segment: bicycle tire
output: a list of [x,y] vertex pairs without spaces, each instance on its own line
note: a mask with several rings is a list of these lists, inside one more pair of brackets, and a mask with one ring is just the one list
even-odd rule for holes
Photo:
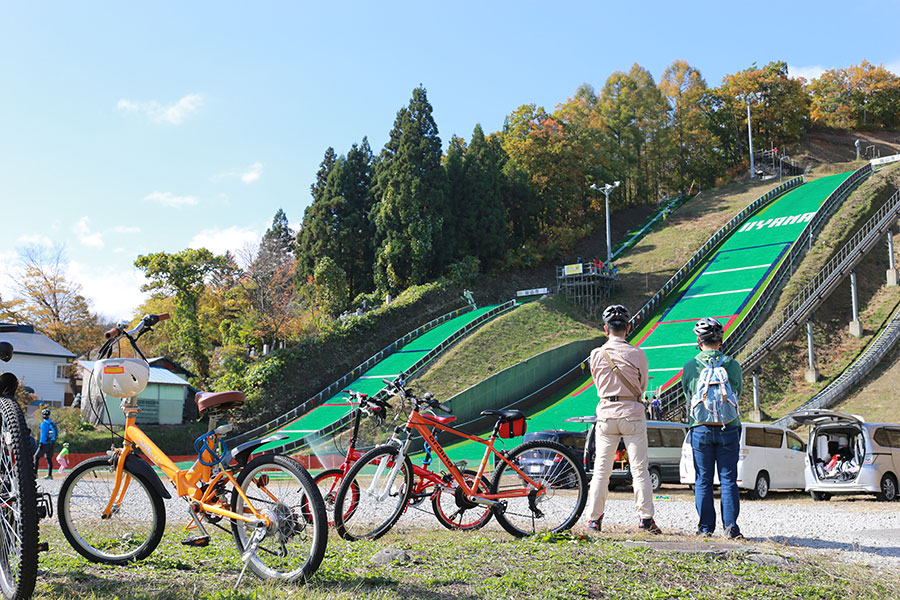
[[123,478],[131,476],[121,504],[106,518],[101,517],[112,495],[115,477],[115,468],[104,455],[88,459],[77,465],[64,480],[59,494],[57,512],[60,526],[69,544],[80,554],[91,562],[120,565],[146,558],[156,549],[164,534],[166,518],[162,497],[152,484],[141,474],[131,470],[127,463],[123,467]]
[[[344,476],[344,472],[340,469],[328,469],[317,474],[314,479],[321,494],[325,505],[329,526],[334,526],[334,507],[336,495]],[[345,511],[345,519],[349,517],[355,509],[358,502],[359,492],[359,486],[355,482],[351,491],[351,500],[350,505]]]
[[[576,459],[566,447],[556,442],[540,440],[535,440],[520,444],[507,455],[507,459],[536,482],[545,485],[546,494],[507,499],[503,508],[495,507],[494,514],[499,524],[508,532],[517,538],[542,533],[560,532],[571,528],[581,516],[587,500],[588,482],[580,459]],[[529,485],[519,474],[503,461],[496,461],[495,473],[491,486],[491,493],[495,494],[519,490]]]
[[[413,467],[408,455],[404,460],[390,487],[385,498],[380,499],[372,492],[395,468],[390,464],[392,456],[395,461],[399,451],[395,446],[382,446],[375,448],[364,455],[351,467],[342,483],[335,500],[335,529],[342,538],[349,541],[361,539],[378,539],[390,530],[405,510],[412,490],[413,476]],[[343,517],[345,512],[344,507],[349,492],[354,484],[359,485],[359,497],[357,506],[352,515],[345,521]],[[373,464],[387,459],[383,470]],[[377,470],[373,476],[370,472],[373,468]]]
[[10,397],[0,397],[0,471],[0,499],[3,505],[0,518],[4,532],[0,537],[0,589],[7,600],[30,598],[35,587],[38,561],[37,549],[39,534],[35,478],[28,438],[27,425],[19,405]]
[[[237,482],[256,509],[277,518],[257,548],[247,548],[255,526],[243,522],[232,521],[232,532],[238,552],[242,556],[249,549],[249,567],[261,580],[273,579],[290,582],[304,581],[318,569],[325,555],[328,531],[326,510],[319,489],[306,469],[296,461],[284,455],[266,454],[251,460],[238,475]],[[247,514],[242,495],[232,490],[231,510],[239,514]],[[291,542],[304,555],[295,560],[286,547]],[[253,487],[264,490],[262,494],[255,493]],[[278,483],[286,483],[279,487],[276,495],[275,488]]]
[[[473,503],[461,497],[461,488],[439,487],[432,496],[432,506],[435,517],[445,528],[452,530],[471,531],[479,529],[489,522],[493,512],[489,506]],[[467,469],[462,472],[467,484],[471,486],[477,475],[476,471]],[[486,478],[482,476],[480,483],[476,491],[485,492],[490,489],[490,485]],[[448,515],[446,508],[442,505],[446,501],[448,507],[455,507],[459,516],[459,521],[454,521],[454,515]],[[474,518],[464,522],[465,514],[470,511],[474,511]]]

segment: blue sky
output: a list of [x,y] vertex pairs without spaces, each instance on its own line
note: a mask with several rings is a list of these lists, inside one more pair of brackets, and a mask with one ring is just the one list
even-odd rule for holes
[[318,165],[328,145],[343,153],[366,135],[376,154],[386,140],[396,113],[419,83],[426,86],[443,141],[455,133],[468,138],[476,122],[494,132],[517,106],[533,102],[551,109],[586,82],[600,88],[610,74],[638,62],[658,78],[668,64],[681,57],[700,70],[710,85],[717,85],[725,74],[774,60],[786,60],[793,73],[809,76],[869,59],[900,73],[900,50],[894,42],[900,9],[893,1],[871,5],[864,14],[846,3],[821,1],[770,4],[778,12],[766,13],[763,5],[725,2],[424,2],[14,2],[0,0],[0,199],[7,242],[0,250],[0,289],[7,288],[17,247],[31,243],[65,243],[72,280],[79,282],[97,310],[113,319],[128,316],[140,301],[142,276],[131,267],[138,254],[204,245],[218,252],[254,243],[281,207],[295,226],[300,223]]

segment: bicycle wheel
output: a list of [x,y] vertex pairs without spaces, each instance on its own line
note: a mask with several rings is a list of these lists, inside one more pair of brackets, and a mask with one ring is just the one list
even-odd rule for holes
[[[490,506],[477,504],[467,499],[462,489],[453,482],[450,486],[438,488],[432,496],[432,507],[436,518],[445,528],[453,530],[475,530],[481,528],[490,520],[492,513]],[[477,472],[465,469],[462,473],[467,486],[474,488]],[[489,488],[489,482],[482,476],[476,491],[486,493]]]
[[[335,527],[339,535],[346,540],[369,539],[376,539],[388,532],[402,514],[406,506],[412,489],[413,475],[412,464],[407,456],[401,464],[396,464],[398,449],[392,446],[382,446],[374,449],[365,454],[351,468],[340,487],[335,502]],[[352,503],[351,495],[354,485],[358,486],[359,494],[356,508],[345,519],[344,515],[348,512],[345,507]]]
[[12,600],[31,597],[35,586],[37,567],[38,522],[35,479],[25,419],[17,403],[8,397],[0,397],[0,521],[2,528],[0,535],[0,587],[5,598]]
[[545,488],[540,494],[518,473],[503,461],[497,461],[491,488],[491,494],[509,493],[524,489],[532,490],[528,496],[507,498],[505,508],[495,510],[496,519],[505,530],[518,538],[538,533],[563,531],[573,526],[581,515],[586,503],[588,482],[580,459],[576,459],[565,447],[556,442],[536,440],[521,444],[512,450],[507,457],[509,461],[534,481]]
[[64,480],[58,498],[58,516],[61,529],[71,546],[80,554],[92,562],[120,565],[147,557],[158,545],[164,533],[166,517],[162,498],[148,481],[125,465],[122,484],[125,489],[119,491],[120,497],[107,518],[104,513],[114,491],[115,467],[110,465],[108,458],[100,456],[83,461]]
[[[243,522],[232,522],[232,531],[238,552],[243,556],[246,550],[250,552],[249,567],[261,579],[276,579],[293,582],[305,580],[317,570],[324,556],[327,539],[327,519],[324,503],[318,488],[309,473],[297,462],[287,456],[267,454],[256,458],[246,465],[237,478],[237,482],[256,510],[266,515],[272,522],[258,541],[254,535],[256,526]],[[241,494],[232,491],[232,510],[238,514],[251,514]]]
[[[318,487],[323,499],[328,519],[329,526],[334,526],[334,509],[335,501],[339,487],[343,480],[344,474],[341,469],[330,469],[321,472],[313,478]],[[354,481],[350,494],[350,499],[344,503],[347,505],[344,511],[344,519],[348,518],[357,505],[359,496],[359,485]]]

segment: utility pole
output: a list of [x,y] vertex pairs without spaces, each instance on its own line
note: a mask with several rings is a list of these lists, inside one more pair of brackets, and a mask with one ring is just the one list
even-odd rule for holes
[[750,178],[755,179],[755,168],[752,141],[752,131],[750,106],[751,102],[756,102],[760,97],[760,93],[753,93],[741,94],[736,96],[737,100],[746,102],[747,106],[748,138],[750,158]]
[[609,195],[613,189],[619,187],[621,181],[615,181],[614,184],[606,184],[601,188],[596,186],[596,184],[592,184],[590,188],[603,192],[605,196],[606,228],[607,254],[607,258],[606,262],[607,266],[611,268],[612,255],[611,248],[610,216]]

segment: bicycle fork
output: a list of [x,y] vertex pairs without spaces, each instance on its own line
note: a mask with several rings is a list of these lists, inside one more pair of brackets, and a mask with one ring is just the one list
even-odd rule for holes
[[384,484],[382,489],[378,490],[376,488],[380,485],[380,481],[385,469],[387,467],[390,457],[386,455],[380,461],[370,484],[366,491],[370,496],[374,496],[378,502],[385,501],[390,494],[398,472],[405,460],[407,447],[409,442],[409,438],[403,441],[392,438],[391,442],[397,442],[399,445],[394,467],[390,469],[387,480]]

